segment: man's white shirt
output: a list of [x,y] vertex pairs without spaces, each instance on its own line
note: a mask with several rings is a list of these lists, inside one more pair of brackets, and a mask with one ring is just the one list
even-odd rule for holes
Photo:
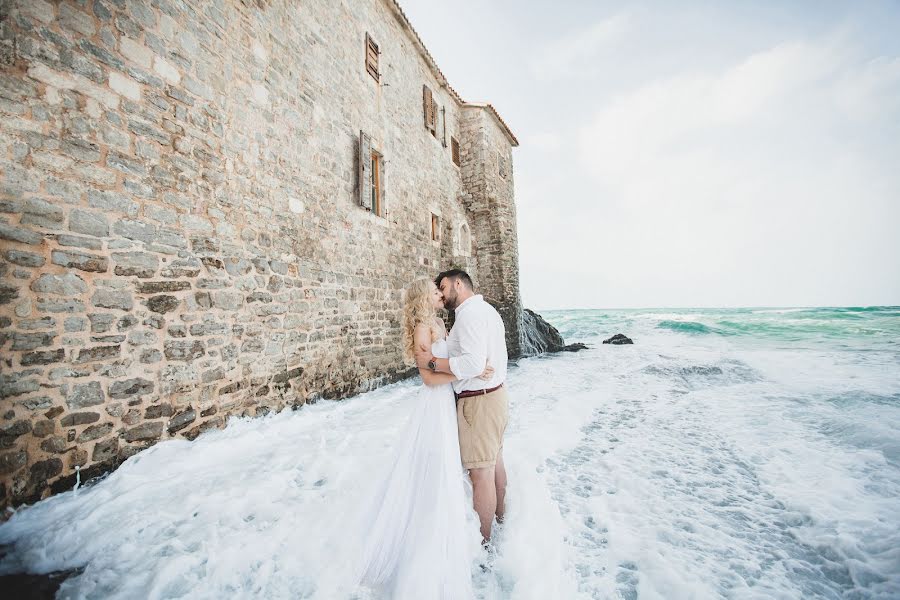
[[[505,337],[505,329],[502,319],[497,311],[479,295],[474,295],[455,309],[455,321],[448,337],[449,363],[451,372],[459,379],[452,384],[455,392],[493,388],[503,383],[506,379],[508,358]],[[486,381],[478,378],[485,369],[487,363],[495,370],[491,379]]]

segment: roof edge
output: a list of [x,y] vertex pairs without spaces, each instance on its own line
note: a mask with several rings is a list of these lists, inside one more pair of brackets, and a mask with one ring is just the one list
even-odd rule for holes
[[501,129],[507,137],[513,147],[519,147],[519,142],[509,127],[492,104],[488,103],[471,103],[467,102],[463,104],[463,108],[481,108],[486,110],[495,117]]
[[432,56],[397,0],[385,0],[393,10],[401,22],[409,31],[417,48],[439,82],[462,107],[485,108],[495,117],[513,147],[517,147],[520,143],[494,106],[488,103],[470,103],[463,100],[456,90],[452,87]]

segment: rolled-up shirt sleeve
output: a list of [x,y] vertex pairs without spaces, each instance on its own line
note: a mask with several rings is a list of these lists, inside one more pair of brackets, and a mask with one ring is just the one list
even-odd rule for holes
[[487,327],[477,319],[466,319],[463,323],[457,322],[453,327],[460,327],[458,338],[460,354],[449,359],[450,370],[458,378],[462,380],[476,377],[482,374],[485,368],[487,360],[487,335],[478,335],[479,328]]

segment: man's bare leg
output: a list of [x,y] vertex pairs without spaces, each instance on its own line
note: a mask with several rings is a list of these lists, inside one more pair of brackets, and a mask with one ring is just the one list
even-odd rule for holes
[[473,485],[474,507],[479,516],[482,537],[486,541],[490,541],[493,520],[497,507],[497,499],[495,481],[495,467],[490,467],[475,469],[470,469],[469,473]]
[[507,477],[503,460],[502,448],[496,461],[494,482],[496,493],[496,510],[495,512],[498,523],[502,523],[505,515],[505,498],[507,483]]

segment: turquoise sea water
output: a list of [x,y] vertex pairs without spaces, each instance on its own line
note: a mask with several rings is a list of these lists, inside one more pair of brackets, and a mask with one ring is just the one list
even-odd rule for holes
[[[496,553],[472,568],[478,598],[486,600],[610,599],[900,599],[900,307],[885,308],[580,310],[542,312],[570,342],[585,342],[589,350],[519,360],[509,369],[510,419],[503,454],[510,478],[506,521],[495,537]],[[345,518],[377,485],[393,455],[395,441],[412,410],[420,382],[415,378],[339,402],[325,402],[257,419],[232,419],[225,430],[207,432],[194,441],[172,440],[144,450],[98,484],[62,494],[20,511],[0,527],[0,542],[10,550],[0,561],[0,573],[76,570],[61,588],[61,598],[369,598],[351,586],[347,566],[357,541]],[[633,338],[634,345],[610,346],[600,342],[618,332]]]

